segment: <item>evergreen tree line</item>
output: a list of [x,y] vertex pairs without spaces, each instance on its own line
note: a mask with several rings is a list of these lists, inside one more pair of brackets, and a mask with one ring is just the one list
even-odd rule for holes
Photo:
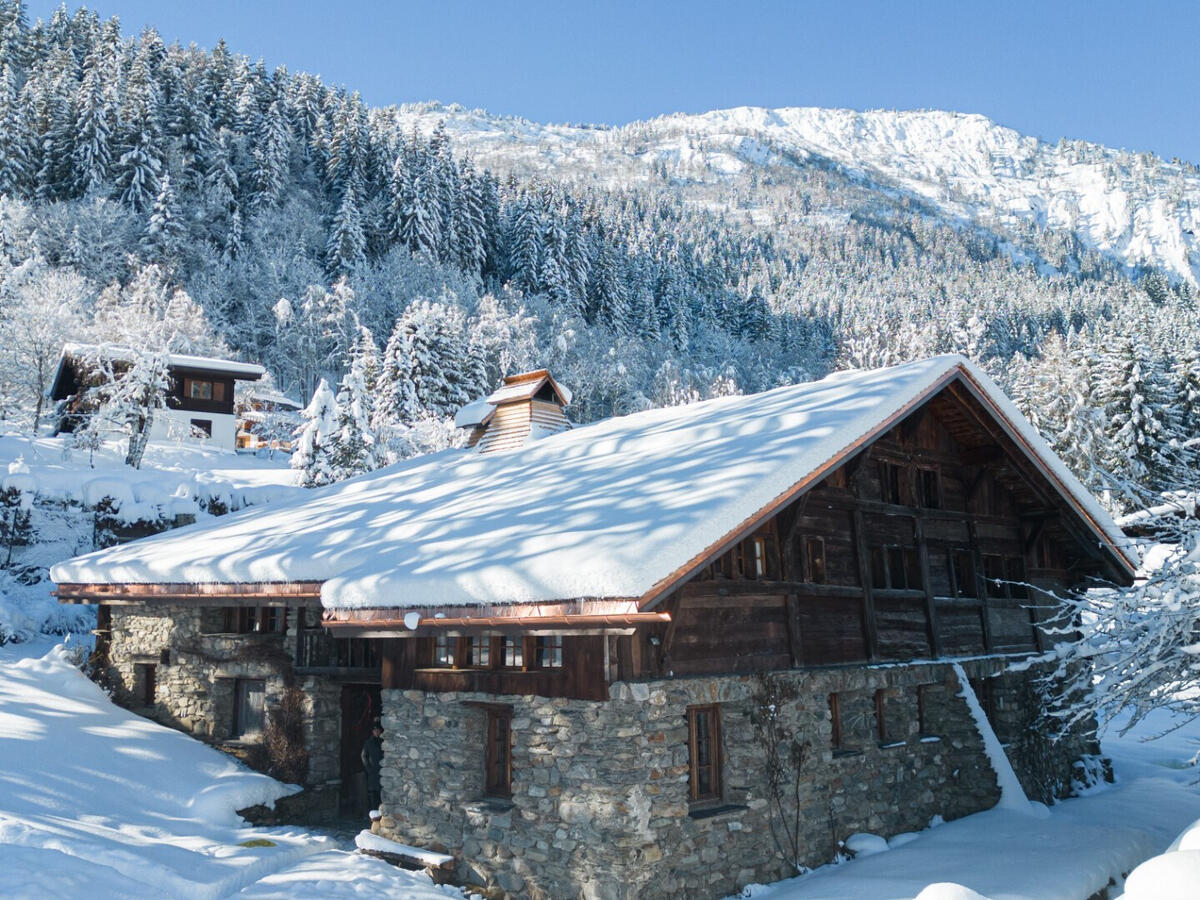
[[[86,9],[30,24],[18,0],[0,0],[0,328],[13,335],[37,329],[39,348],[75,335],[113,341],[112,322],[97,324],[101,298],[155,290],[188,298],[190,343],[201,328],[207,352],[233,353],[265,364],[281,388],[303,400],[329,393],[310,443],[336,454],[335,478],[448,442],[453,410],[517,369],[545,364],[576,391],[571,413],[577,421],[813,378],[840,367],[885,365],[940,352],[962,352],[989,367],[1091,485],[1107,484],[1115,507],[1130,506],[1132,493],[1182,487],[1196,421],[1181,405],[1180,369],[1198,330],[1193,291],[1150,270],[1129,276],[1069,234],[1024,225],[988,230],[950,227],[925,208],[872,193],[853,177],[821,163],[682,187],[667,174],[637,190],[494,175],[454,152],[446,132],[405,130],[394,110],[370,110],[352,93],[282,68],[269,71],[219,44],[210,51],[165,44],[152,29],[130,39]],[[1140,350],[1145,381],[1173,463],[1124,453],[1148,404],[1114,399],[1133,377],[1115,364],[1099,366],[1127,336]],[[9,351],[0,363],[0,404],[5,410],[32,409],[40,395],[29,355]],[[1092,431],[1046,412],[1064,403],[1047,392],[1082,379],[1089,385],[1079,404],[1120,422]],[[136,328],[119,339],[136,344]]]

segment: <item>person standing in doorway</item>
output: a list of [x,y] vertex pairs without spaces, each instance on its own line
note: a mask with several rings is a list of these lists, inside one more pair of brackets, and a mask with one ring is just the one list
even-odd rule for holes
[[383,747],[382,742],[383,730],[381,724],[378,720],[373,723],[371,734],[364,743],[361,754],[361,758],[366,776],[366,784],[368,796],[368,801],[372,810],[378,809],[381,799],[381,766],[383,755]]

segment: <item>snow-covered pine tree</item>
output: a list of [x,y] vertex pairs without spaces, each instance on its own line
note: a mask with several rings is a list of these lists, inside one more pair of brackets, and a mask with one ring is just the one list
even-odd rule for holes
[[358,268],[364,262],[366,241],[359,204],[359,187],[357,178],[351,178],[348,182],[337,211],[332,222],[326,249],[326,266],[332,276],[342,275]]
[[153,205],[141,246],[143,257],[149,262],[158,264],[170,270],[178,266],[186,235],[186,229],[181,218],[178,204],[169,173],[164,173],[160,183],[160,189]]
[[336,397],[325,379],[321,379],[309,403],[302,412],[305,423],[296,434],[296,445],[290,461],[291,467],[298,471],[301,486],[314,487],[332,483],[336,478],[331,456],[333,438],[337,430],[337,404]]
[[145,54],[139,53],[135,56],[127,84],[121,126],[122,137],[118,145],[120,153],[115,169],[116,185],[121,201],[139,211],[148,209],[158,194],[160,176],[163,170],[164,149],[159,120],[160,102]]
[[1170,434],[1167,409],[1169,390],[1161,363],[1138,335],[1126,334],[1117,337],[1102,355],[1099,367],[1107,442],[1103,463],[1109,471],[1123,477],[1117,487],[1128,505],[1135,508],[1146,501],[1146,492],[1153,494],[1171,488],[1171,461],[1167,446]]
[[106,189],[112,158],[112,132],[111,111],[107,101],[104,80],[104,61],[98,48],[94,48],[84,60],[83,80],[79,90],[74,125],[74,190],[78,195],[99,194]]
[[30,139],[33,133],[17,88],[17,77],[8,59],[3,57],[3,63],[0,67],[0,195],[18,196],[27,191],[32,180]]
[[337,481],[377,469],[385,461],[380,457],[381,446],[374,429],[376,392],[379,375],[379,363],[378,350],[368,329],[362,328],[350,351],[347,372],[342,380],[336,400],[336,430],[330,441],[330,465],[333,476]]
[[287,175],[291,140],[287,120],[281,100],[277,99],[272,102],[265,115],[253,153],[254,159],[254,190],[250,200],[253,210],[258,211],[272,208],[277,205],[282,197],[285,179]]

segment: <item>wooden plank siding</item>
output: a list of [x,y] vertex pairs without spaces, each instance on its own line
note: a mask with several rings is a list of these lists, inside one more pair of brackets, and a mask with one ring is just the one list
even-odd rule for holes
[[[774,516],[769,522],[683,585],[672,625],[674,633],[668,669],[657,666],[649,631],[610,640],[611,676],[624,679],[759,671],[780,668],[1036,651],[1045,643],[1035,624],[1046,619],[1045,596],[1034,589],[1025,596],[990,596],[984,577],[984,559],[1019,560],[1029,584],[1046,591],[1064,591],[1095,566],[1065,528],[1044,528],[1035,546],[1026,546],[1035,517],[1046,523],[1048,492],[1024,484],[1028,472],[1015,470],[964,413],[949,427],[942,414],[957,402],[934,400]],[[764,537],[780,556],[767,564],[769,579],[745,568],[755,538]],[[818,539],[825,552],[818,579],[805,556],[808,540]],[[879,559],[891,559],[880,584]],[[971,562],[956,573],[958,556]]]

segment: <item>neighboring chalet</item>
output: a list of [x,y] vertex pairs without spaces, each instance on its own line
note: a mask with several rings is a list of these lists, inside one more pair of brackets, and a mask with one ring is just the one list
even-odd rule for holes
[[[168,358],[168,368],[171,384],[167,398],[167,409],[156,413],[152,425],[151,440],[178,438],[203,440],[223,449],[234,450],[237,443],[238,422],[233,403],[236,381],[258,381],[265,373],[264,368],[256,364],[171,353]],[[72,431],[86,403],[85,394],[95,359],[102,353],[119,373],[133,356],[133,351],[112,347],[69,343],[64,346],[51,386],[51,399],[60,405],[59,431]]]
[[[263,696],[279,689],[242,662],[211,661],[186,719],[162,686],[177,665],[199,672],[192,645],[206,630],[232,635],[253,621],[263,644],[295,660],[297,677],[314,670],[303,657],[308,641],[324,641],[351,664],[379,657],[385,749],[381,835],[454,855],[457,879],[519,897],[716,897],[829,860],[853,831],[893,834],[990,807],[1000,792],[954,671],[962,665],[1030,796],[1047,801],[1068,788],[1087,740],[1048,741],[1037,726],[1036,666],[1008,672],[1008,664],[1048,645],[1041,624],[1060,593],[1099,579],[1129,584],[1135,566],[1114,523],[988,378],[960,356],[945,356],[876,371],[843,372],[817,382],[615,418],[488,452],[490,423],[534,421],[537,402],[562,408],[567,397],[546,373],[511,380],[459,423],[476,430],[474,447],[421,457],[270,507],[78,558],[53,569],[62,601],[101,603],[111,610],[114,659],[123,634],[138,642],[159,692],[119,665],[119,678],[157,709],[221,740],[262,719]],[[332,694],[312,699],[310,727],[344,735],[347,728]],[[798,828],[796,857],[777,850],[791,824]],[[783,778],[772,781],[777,746],[787,758]]]

